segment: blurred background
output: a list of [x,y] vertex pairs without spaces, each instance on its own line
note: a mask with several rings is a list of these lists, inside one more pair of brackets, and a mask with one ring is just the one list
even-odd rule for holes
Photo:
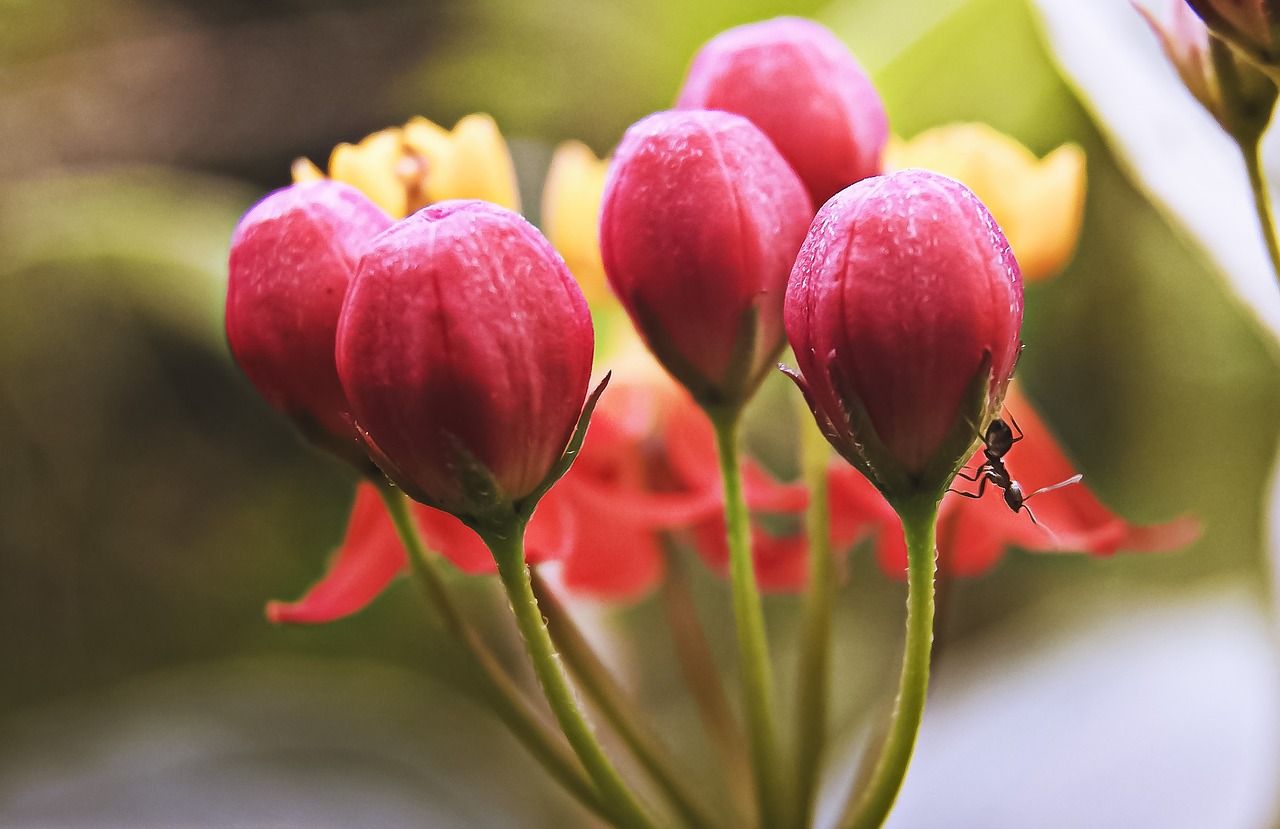
[[[1202,539],[1180,552],[1098,558],[1011,553],[990,575],[953,586],[932,705],[896,826],[1265,826],[1275,800],[1278,689],[1268,613],[1264,506],[1280,424],[1280,369],[1275,342],[1176,216],[1152,206],[1145,182],[1054,64],[1039,12],[1022,0],[871,1],[510,0],[271,0],[0,0],[0,826],[560,826],[589,824],[468,696],[414,586],[400,582],[358,617],[317,628],[270,627],[262,615],[266,599],[296,597],[316,579],[341,535],[355,480],[343,467],[306,447],[234,369],[221,328],[227,245],[235,221],[263,193],[287,183],[293,158],[326,159],[332,146],[420,114],[447,126],[474,110],[491,113],[512,144],[530,219],[553,146],[573,137],[606,154],[631,122],[671,103],[694,50],[723,28],[784,13],[817,17],[844,38],[877,81],[898,136],[952,121],[986,121],[1042,155],[1068,140],[1086,148],[1089,176],[1084,232],[1073,264],[1058,278],[1029,288],[1020,380],[1102,501],[1129,520],[1148,524],[1191,513],[1203,521]],[[860,548],[851,555],[837,622],[834,786],[898,673],[904,593]],[[712,755],[697,733],[654,600],[626,608],[588,608],[616,665],[684,755],[712,781]],[[734,653],[726,587],[691,561],[698,599],[727,672]],[[799,600],[775,596],[767,604],[786,701]],[[461,588],[517,662],[493,585],[457,578]]]

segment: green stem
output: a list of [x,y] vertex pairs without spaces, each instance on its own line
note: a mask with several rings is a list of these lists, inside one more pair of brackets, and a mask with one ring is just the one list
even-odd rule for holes
[[731,711],[714,655],[709,644],[690,590],[685,566],[674,549],[670,538],[664,538],[668,575],[661,581],[660,592],[664,614],[672,634],[672,642],[681,671],[692,696],[700,718],[715,747],[730,801],[740,825],[751,825],[755,807],[751,793],[751,770],[747,760],[746,742]]
[[803,477],[811,498],[806,514],[806,533],[809,545],[809,582],[805,603],[797,691],[795,761],[797,779],[796,802],[799,827],[810,825],[816,804],[827,719],[831,622],[835,593],[834,563],[830,547],[830,512],[827,475],[830,452],[829,445],[805,406],[801,428]]
[[922,718],[928,687],[934,606],[935,549],[938,502],[933,496],[919,496],[897,506],[903,526],[909,558],[906,642],[898,693],[887,736],[869,783],[851,817],[843,825],[852,829],[875,829],[882,826],[894,804],[908,769]]
[[761,600],[755,577],[750,540],[750,520],[743,492],[737,443],[739,411],[725,414],[712,415],[717,441],[724,491],[725,511],[730,559],[730,578],[739,652],[742,665],[748,742],[762,825],[766,829],[776,829],[787,826],[778,740],[772,714],[772,677]]
[[484,533],[482,537],[493,554],[514,615],[536,675],[554,715],[566,737],[604,798],[616,811],[622,825],[631,829],[651,829],[653,823],[604,752],[576,700],[544,622],[542,614],[532,590],[524,550],[524,523],[513,521],[504,531]]
[[1240,142],[1240,147],[1245,163],[1254,200],[1255,210],[1259,219],[1273,271],[1277,279],[1280,280],[1280,243],[1277,239],[1277,233],[1261,158],[1261,135],[1254,140]]
[[696,829],[707,829],[714,824],[682,784],[672,769],[672,761],[665,746],[636,713],[634,704],[601,660],[559,600],[535,570],[530,572],[533,591],[555,644],[573,676],[629,748],[637,760],[663,792],[687,825]]
[[551,776],[588,809],[607,820],[612,820],[610,812],[572,754],[557,735],[549,729],[473,627],[464,618],[426,549],[408,511],[405,497],[389,483],[379,482],[379,490],[399,537],[407,550],[414,575],[443,619],[447,628],[462,644],[489,684],[487,698],[493,711]]
[[1217,116],[1222,126],[1238,145],[1244,160],[1256,209],[1274,274],[1280,281],[1280,250],[1261,158],[1261,142],[1271,120],[1280,91],[1279,80],[1261,73],[1255,65],[1239,57],[1232,47],[1217,35],[1209,38],[1209,56],[1221,99],[1221,110]]

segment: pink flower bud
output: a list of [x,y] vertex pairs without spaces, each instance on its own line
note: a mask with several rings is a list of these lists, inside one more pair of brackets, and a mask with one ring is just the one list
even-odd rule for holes
[[941,492],[971,449],[985,423],[997,413],[1018,356],[1023,297],[1020,273],[1005,237],[984,206],[967,188],[950,178],[920,170],[909,170],[863,181],[841,192],[819,211],[794,267],[786,298],[786,327],[816,417],[836,449],[891,497],[923,490]]
[[231,245],[226,320],[227,335],[232,352],[247,377],[272,406],[294,419],[308,436],[354,461],[365,458],[346,415],[348,408],[334,361],[335,334],[346,291],[364,247],[393,221],[355,188],[329,180],[290,185],[267,196],[245,215],[234,232]]
[[887,116],[873,84],[846,46],[826,28],[808,19],[782,17],[730,29],[710,40],[695,57],[678,98],[677,107],[722,110],[746,116],[768,136],[803,180],[816,209],[847,185],[881,172],[881,158],[888,134]]
[[611,286],[656,358],[705,407],[738,408],[750,397],[784,345],[781,311],[787,276],[811,217],[811,205],[800,180],[762,132],[742,117],[723,112],[669,111],[648,116],[628,129],[618,148],[605,185],[600,224],[602,258]]
[[536,491],[562,458],[583,408],[590,373],[594,338],[586,302],[564,263],[541,234],[515,212],[481,201],[445,201],[415,213],[376,238],[361,261],[339,324],[337,367],[357,423],[382,469],[415,498],[465,519],[514,503]]
[[1242,48],[1251,55],[1270,63],[1273,56],[1273,28],[1280,17],[1280,4],[1273,0],[1186,0],[1187,4],[1204,20],[1208,27],[1220,36]]

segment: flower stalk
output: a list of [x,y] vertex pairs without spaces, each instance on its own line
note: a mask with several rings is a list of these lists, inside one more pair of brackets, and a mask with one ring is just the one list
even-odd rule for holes
[[1209,40],[1210,61],[1217,79],[1222,101],[1222,125],[1238,146],[1244,161],[1256,210],[1275,277],[1280,281],[1280,248],[1261,158],[1261,141],[1271,120],[1280,91],[1274,79],[1260,73],[1250,64],[1243,64],[1232,51],[1232,47],[1218,36],[1210,35]]
[[523,544],[525,521],[514,516],[504,527],[482,531],[481,536],[493,555],[514,616],[536,675],[554,715],[563,732],[605,800],[616,811],[615,822],[626,829],[653,829],[654,824],[605,753],[579,706],[563,669],[532,589]]
[[755,806],[751,799],[751,769],[747,760],[746,741],[731,711],[722,680],[691,594],[685,567],[671,540],[664,540],[668,572],[660,587],[664,615],[672,633],[672,642],[681,671],[703,724],[717,753],[731,804],[737,813],[735,817],[746,826],[754,821],[744,819],[742,815],[752,814]]
[[1280,280],[1280,242],[1277,238],[1277,232],[1261,155],[1261,133],[1251,141],[1241,141],[1239,145],[1248,175],[1256,213],[1260,223],[1270,262],[1277,280]]
[[685,789],[676,773],[669,752],[658,736],[649,729],[624,690],[601,660],[567,611],[534,569],[530,574],[532,588],[554,643],[558,646],[560,655],[579,685],[625,743],[636,759],[664,794],[684,823],[692,829],[708,829],[715,825],[695,798]]
[[602,800],[597,790],[558,735],[551,731],[472,626],[462,614],[426,549],[409,514],[405,497],[388,481],[378,482],[378,488],[398,535],[409,554],[409,561],[415,577],[442,618],[448,631],[463,645],[467,654],[480,669],[489,686],[487,699],[492,710],[551,776],[593,814],[614,822],[611,805]]
[[773,717],[772,674],[760,594],[756,580],[751,552],[750,521],[743,490],[738,449],[738,432],[741,408],[709,413],[715,430],[724,490],[725,514],[730,555],[730,574],[732,602],[743,674],[743,688],[749,749],[762,827],[776,829],[787,825],[784,786],[779,764],[778,738]]
[[934,615],[934,578],[936,570],[936,534],[939,497],[932,493],[922,493],[894,505],[901,519],[908,551],[908,589],[906,635],[902,671],[887,738],[882,747],[869,783],[841,825],[847,829],[877,829],[885,822],[896,800],[907,772],[922,719],[928,686]]
[[830,508],[827,475],[830,448],[823,435],[809,417],[802,398],[797,398],[803,408],[800,420],[803,479],[811,495],[805,518],[809,550],[809,585],[806,593],[798,677],[794,763],[796,768],[796,812],[801,826],[810,825],[816,804],[827,721],[831,626],[832,611],[836,592],[834,566],[830,546]]

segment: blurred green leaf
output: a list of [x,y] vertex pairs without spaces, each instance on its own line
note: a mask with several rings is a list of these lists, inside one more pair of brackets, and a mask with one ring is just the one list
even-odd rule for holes
[[22,278],[22,272],[43,264],[110,260],[135,265],[119,269],[124,282],[85,288],[126,292],[132,304],[215,348],[222,349],[222,307],[225,301],[227,256],[232,228],[257,195],[247,187],[216,178],[160,168],[140,167],[85,174],[52,174],[0,188],[0,280]]
[[420,69],[404,83],[398,97],[435,120],[450,124],[468,112],[489,111],[508,135],[536,136],[553,143],[573,137],[586,142],[598,153],[610,152],[628,125],[652,111],[669,108],[696,49],[726,27],[785,14],[810,14],[822,6],[820,0],[686,3],[681,0],[627,0],[605,3],[588,0],[557,0],[551,3],[532,4],[502,0],[476,0],[454,6],[449,23],[454,37],[424,57]]

